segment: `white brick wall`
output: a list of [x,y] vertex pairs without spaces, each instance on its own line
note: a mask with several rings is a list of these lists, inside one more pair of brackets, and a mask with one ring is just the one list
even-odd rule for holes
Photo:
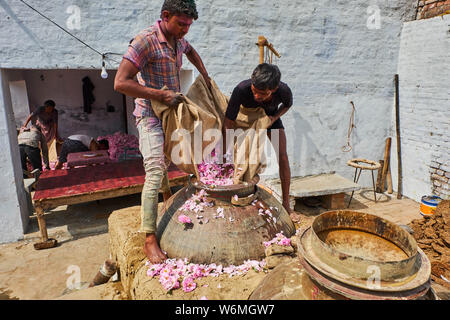
[[[450,15],[429,19],[404,23],[400,45],[398,70],[400,87],[400,117],[403,183],[403,194],[419,202],[423,195],[436,194],[446,199],[450,196],[448,185],[448,171],[450,164],[449,152],[450,148],[450,92],[449,88],[450,78],[450,69],[449,65],[450,57]],[[393,139],[391,165],[395,191],[397,187],[397,163],[395,132],[395,112],[393,118]]]

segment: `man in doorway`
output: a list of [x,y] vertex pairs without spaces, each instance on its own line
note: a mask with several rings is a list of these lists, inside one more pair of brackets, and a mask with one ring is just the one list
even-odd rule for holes
[[[222,129],[222,133],[224,138],[224,148],[226,148],[226,130],[236,128],[235,121],[240,110],[241,105],[247,108],[255,108],[260,107],[264,109],[266,114],[271,120],[271,126],[267,129],[267,134],[277,154],[282,191],[282,204],[289,214],[293,221],[298,221],[298,217],[290,207],[289,200],[290,178],[290,170],[289,161],[286,149],[286,137],[284,127],[281,118],[289,109],[292,106],[293,98],[291,90],[287,84],[280,81],[281,77],[281,73],[278,67],[272,64],[262,63],[255,68],[250,79],[240,82],[233,91],[228,104]],[[279,135],[279,141],[272,141],[272,135],[276,129]]]
[[[161,10],[161,19],[153,25],[139,33],[130,43],[128,50],[124,56],[116,75],[114,86],[115,90],[129,96],[136,97],[134,114],[139,135],[139,144],[144,164],[146,175],[142,194],[140,231],[146,233],[146,239],[143,250],[151,263],[160,263],[167,259],[166,255],[161,249],[156,238],[156,225],[158,198],[159,189],[162,187],[164,201],[168,199],[171,195],[168,181],[166,160],[163,152],[164,138],[161,121],[154,114],[151,104],[151,98],[171,106],[177,106],[181,101],[180,92],[180,73],[183,52],[189,61],[197,68],[210,88],[211,81],[199,55],[184,37],[188,32],[191,25],[198,17],[195,0],[165,0]],[[170,90],[161,90],[165,85]],[[137,74],[137,82],[133,79]]]
[[72,135],[65,139],[62,145],[60,154],[57,162],[54,169],[61,169],[64,163],[67,162],[67,158],[68,154],[73,153],[89,151],[105,150],[109,150],[109,142],[105,139],[97,141],[93,137],[80,134]]
[[[41,149],[44,163],[47,170],[49,170],[48,148],[45,136],[41,132],[40,128],[34,125],[31,125],[30,128],[26,128],[22,127],[18,136],[18,140],[21,159],[22,168],[24,172],[28,171],[27,168],[27,159],[31,163],[33,170],[37,169],[42,172],[42,164]],[[24,174],[24,178],[27,178],[28,176]]]
[[32,121],[32,124],[40,128],[41,132],[45,137],[47,142],[47,145],[49,148],[54,139],[55,139],[62,144],[62,140],[59,135],[58,130],[58,111],[55,107],[56,105],[53,100],[48,100],[44,102],[44,105],[39,107],[33,112],[28,116],[24,124],[21,129],[25,129],[30,121]]

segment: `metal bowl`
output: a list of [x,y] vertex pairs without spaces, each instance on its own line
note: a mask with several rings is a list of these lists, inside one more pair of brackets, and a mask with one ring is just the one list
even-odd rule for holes
[[314,267],[329,276],[348,284],[366,288],[372,284],[372,290],[397,290],[411,289],[428,281],[431,272],[428,259],[419,251],[415,240],[410,234],[395,224],[376,216],[359,212],[344,210],[326,212],[317,217],[310,228],[305,231],[301,238],[299,253]]

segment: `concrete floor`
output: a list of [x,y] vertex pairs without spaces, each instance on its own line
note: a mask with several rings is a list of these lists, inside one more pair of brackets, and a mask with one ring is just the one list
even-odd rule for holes
[[[39,232],[36,218],[32,218],[30,223],[29,230],[22,241],[0,245],[0,299],[52,299],[65,298],[64,294],[70,292],[67,287],[76,282],[80,282],[84,286],[93,279],[103,262],[109,258],[109,241],[107,219],[113,211],[140,204],[140,194],[123,197],[76,205],[58,207],[46,214],[46,218],[49,236],[57,239],[59,243],[57,247],[40,251],[33,249],[33,243],[39,239]],[[377,204],[373,200],[373,192],[369,190],[356,191],[350,209],[378,215],[399,224],[407,224],[414,219],[421,218],[419,211],[420,204],[408,198],[398,200],[395,194],[377,194]],[[297,199],[296,211],[301,215],[301,221],[298,227],[305,228],[309,226],[315,216],[328,210],[318,207],[308,207]],[[112,295],[102,295],[96,293],[89,295],[84,295],[84,299],[112,299]],[[78,291],[77,298],[83,298],[82,291]],[[349,199],[349,193],[346,197],[346,204]]]

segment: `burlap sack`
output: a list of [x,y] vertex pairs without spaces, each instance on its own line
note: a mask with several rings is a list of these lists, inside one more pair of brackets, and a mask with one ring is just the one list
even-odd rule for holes
[[[180,170],[199,176],[197,166],[212,151],[219,141],[217,136],[210,138],[208,130],[213,129],[221,130],[226,109],[228,104],[229,98],[220,91],[215,81],[211,80],[211,90],[209,90],[202,76],[198,76],[181,103],[176,107],[170,107],[156,100],[152,100],[152,105],[156,116],[161,119],[165,137],[164,151],[167,158],[173,162]],[[258,145],[258,134],[258,129],[266,129],[270,124],[270,120],[262,108],[250,109],[241,106],[240,112],[236,120],[237,128],[243,130],[236,137],[236,142],[234,146],[234,160],[235,168],[234,183],[252,180],[255,175],[261,172],[264,167],[261,162],[264,158],[263,154],[263,144]]]
[[271,121],[262,108],[246,108],[241,105],[240,111],[236,120],[236,134],[240,128],[243,132],[238,134],[234,146],[234,163],[235,169],[232,183],[237,184],[242,181],[250,182],[254,176],[261,173],[266,166],[264,147],[267,136],[266,130],[270,125]]

